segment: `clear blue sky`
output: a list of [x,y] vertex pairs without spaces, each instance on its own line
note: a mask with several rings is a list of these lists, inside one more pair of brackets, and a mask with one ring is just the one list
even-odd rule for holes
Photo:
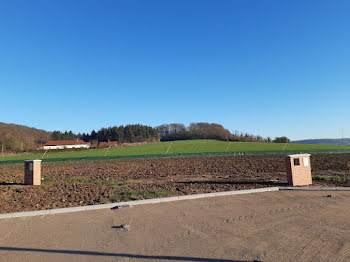
[[72,130],[76,132],[85,132],[105,126],[138,123],[154,126],[165,123],[217,122],[230,129],[272,137],[285,135],[293,139],[335,137],[340,137],[342,128],[345,136],[350,137],[349,113],[350,109],[350,1],[299,1],[229,0],[168,1],[134,0],[93,1],[1,0],[0,5],[0,122],[23,124],[47,130]]

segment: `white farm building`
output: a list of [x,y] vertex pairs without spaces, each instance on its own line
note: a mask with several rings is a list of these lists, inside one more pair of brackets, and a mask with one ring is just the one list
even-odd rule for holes
[[67,149],[86,148],[90,148],[90,143],[82,141],[83,140],[60,140],[56,141],[50,141],[43,145],[43,147],[45,150],[52,149]]

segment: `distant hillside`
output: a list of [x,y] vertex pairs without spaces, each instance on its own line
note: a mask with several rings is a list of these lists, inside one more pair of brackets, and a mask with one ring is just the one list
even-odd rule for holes
[[318,144],[335,145],[350,145],[350,138],[346,138],[342,139],[311,139],[303,140],[293,141],[290,143],[299,144]]
[[0,152],[4,150],[5,152],[14,151],[18,152],[31,150],[36,148],[43,143],[47,142],[51,137],[51,132],[47,132],[47,131],[29,127],[21,125],[12,124],[8,124],[0,122]]

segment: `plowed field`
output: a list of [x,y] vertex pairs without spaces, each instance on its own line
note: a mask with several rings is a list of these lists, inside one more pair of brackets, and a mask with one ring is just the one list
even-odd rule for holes
[[[23,164],[7,165],[0,166],[0,213],[47,209],[132,200],[168,196],[257,188],[271,186],[287,185],[283,155],[265,155],[263,156],[197,157],[123,160],[89,161],[43,163],[42,171],[43,183],[40,187],[23,185]],[[350,161],[350,154],[314,154],[311,161],[314,185],[321,186],[350,186],[350,171],[348,165]]]

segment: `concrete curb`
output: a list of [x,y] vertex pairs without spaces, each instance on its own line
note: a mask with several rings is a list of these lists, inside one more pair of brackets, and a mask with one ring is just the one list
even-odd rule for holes
[[264,188],[244,190],[231,191],[201,194],[171,197],[152,199],[141,200],[124,202],[105,204],[95,205],[76,207],[64,208],[34,211],[11,213],[0,214],[0,219],[12,218],[23,217],[30,217],[35,216],[56,214],[76,212],[92,210],[106,209],[111,208],[126,206],[133,206],[147,204],[161,203],[174,201],[205,198],[220,196],[240,195],[243,194],[257,193],[274,191],[278,191],[280,189],[277,187],[267,187],[269,188]]
[[56,214],[76,212],[93,210],[106,209],[117,208],[115,207],[131,206],[160,203],[175,201],[205,198],[221,196],[239,195],[246,194],[267,192],[283,190],[286,191],[290,190],[291,191],[350,191],[350,187],[268,187],[266,188],[252,189],[221,192],[201,194],[190,195],[151,199],[132,201],[115,203],[85,206],[65,208],[53,209],[36,211],[32,211],[0,214],[0,219],[12,218],[23,217],[30,217],[35,216]]
[[350,187],[279,187],[279,190],[283,190],[300,191],[350,191]]

